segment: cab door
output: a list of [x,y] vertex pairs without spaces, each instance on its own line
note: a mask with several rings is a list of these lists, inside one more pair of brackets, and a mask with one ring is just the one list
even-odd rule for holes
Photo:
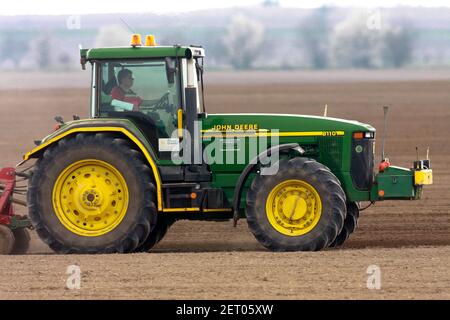
[[[109,61],[101,63],[100,80],[101,87],[99,94],[99,117],[127,118],[134,122],[147,138],[155,154],[160,160],[170,160],[172,152],[179,148],[179,141],[171,137],[177,137],[178,121],[178,110],[181,106],[182,97],[180,87],[181,80],[178,69],[173,70],[171,76],[168,76],[166,59],[152,59],[140,61],[133,60],[125,61]],[[115,95],[115,91],[121,93]]]

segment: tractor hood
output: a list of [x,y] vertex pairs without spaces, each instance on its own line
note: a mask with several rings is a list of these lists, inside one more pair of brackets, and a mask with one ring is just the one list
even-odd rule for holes
[[209,114],[203,119],[202,126],[203,132],[210,132],[239,131],[254,130],[259,133],[279,131],[281,135],[292,133],[292,135],[297,135],[294,133],[303,133],[306,135],[330,135],[346,135],[356,131],[375,131],[375,127],[356,121],[327,117],[286,114]]

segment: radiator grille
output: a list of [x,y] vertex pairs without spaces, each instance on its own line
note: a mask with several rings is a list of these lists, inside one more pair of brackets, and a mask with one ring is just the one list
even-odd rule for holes
[[319,137],[318,140],[318,146],[319,144],[321,162],[327,165],[330,169],[335,170],[341,170],[343,165],[342,162],[343,137]]

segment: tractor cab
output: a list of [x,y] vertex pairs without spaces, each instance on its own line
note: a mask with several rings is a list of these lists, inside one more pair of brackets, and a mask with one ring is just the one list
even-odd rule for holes
[[83,66],[89,61],[92,65],[92,78],[91,107],[90,114],[91,118],[125,118],[130,120],[143,132],[159,159],[169,160],[172,151],[177,150],[182,139],[182,128],[192,133],[194,129],[193,124],[200,114],[204,113],[202,94],[202,76],[204,51],[201,47],[158,46],[147,36],[146,45],[142,46],[139,35],[133,35],[131,47],[105,48],[90,49],[81,51],[81,60]]

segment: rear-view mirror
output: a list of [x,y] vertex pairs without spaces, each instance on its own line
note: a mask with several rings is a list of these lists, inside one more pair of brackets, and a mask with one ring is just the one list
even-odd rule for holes
[[173,84],[175,81],[175,74],[177,70],[176,69],[176,64],[174,59],[169,57],[166,57],[165,60],[166,73],[167,79],[169,84]]

